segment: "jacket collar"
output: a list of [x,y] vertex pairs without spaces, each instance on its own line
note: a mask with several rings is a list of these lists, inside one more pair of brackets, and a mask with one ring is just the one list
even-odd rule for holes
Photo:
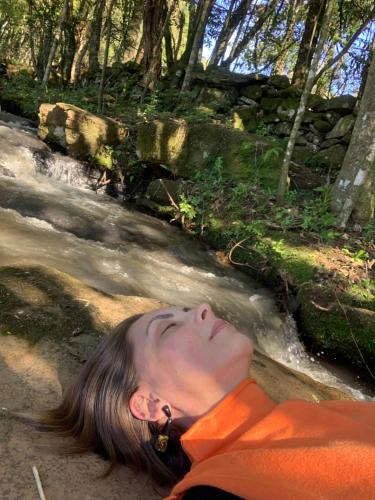
[[190,459],[193,465],[206,459],[227,449],[230,444],[239,440],[242,434],[255,424],[271,411],[276,405],[257,385],[254,380],[247,379],[242,382],[210,411],[196,422],[181,438],[182,447]]

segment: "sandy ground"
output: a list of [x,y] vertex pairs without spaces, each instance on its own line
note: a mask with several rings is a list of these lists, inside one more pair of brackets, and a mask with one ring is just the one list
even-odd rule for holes
[[[161,498],[165,492],[155,487],[148,478],[123,466],[104,479],[99,477],[106,467],[106,462],[93,454],[72,457],[59,455],[50,436],[40,434],[10,416],[9,410],[30,411],[53,407],[60,399],[61,395],[102,335],[108,334],[110,328],[129,315],[157,308],[160,304],[155,300],[136,297],[113,297],[91,288],[64,274],[48,268],[23,266],[19,267],[0,267],[0,466],[1,485],[0,496],[2,500],[29,499],[39,499],[31,467],[37,465],[47,500],[81,500],[152,499]],[[275,400],[297,397],[315,401],[332,398],[349,399],[347,395],[313,381],[308,377],[292,371],[257,353],[250,372]]]

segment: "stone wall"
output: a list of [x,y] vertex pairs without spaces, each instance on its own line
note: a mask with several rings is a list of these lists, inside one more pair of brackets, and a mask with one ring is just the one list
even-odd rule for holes
[[[215,70],[195,74],[195,90],[197,94],[195,102],[198,109],[208,111],[220,118],[229,117],[234,128],[247,132],[284,138],[289,136],[302,92],[291,85],[287,76],[283,75],[268,76],[259,74],[255,75],[238,75],[228,72]],[[355,109],[356,99],[351,95],[345,95],[329,99],[324,99],[317,95],[312,94],[309,99],[296,144],[305,148],[308,155],[315,156],[319,164],[338,169],[341,165],[348,145],[355,120]]]

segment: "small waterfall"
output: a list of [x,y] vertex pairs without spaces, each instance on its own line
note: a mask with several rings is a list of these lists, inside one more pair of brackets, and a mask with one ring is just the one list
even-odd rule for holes
[[75,187],[86,189],[95,189],[101,176],[100,170],[90,166],[86,163],[79,161],[59,153],[51,153],[47,151],[34,151],[34,157],[36,164],[36,172],[44,176],[49,177]]

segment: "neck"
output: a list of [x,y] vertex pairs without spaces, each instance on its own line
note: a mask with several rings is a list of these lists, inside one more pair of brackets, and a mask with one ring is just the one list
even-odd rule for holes
[[202,394],[199,398],[189,409],[184,409],[176,407],[172,407],[175,422],[183,431],[187,431],[195,422],[208,413],[216,406],[241,383],[249,377],[246,376],[244,377],[240,377],[240,379],[232,382],[229,386],[216,391],[215,396],[212,398],[213,392],[207,391],[210,396],[206,401],[202,402]]

